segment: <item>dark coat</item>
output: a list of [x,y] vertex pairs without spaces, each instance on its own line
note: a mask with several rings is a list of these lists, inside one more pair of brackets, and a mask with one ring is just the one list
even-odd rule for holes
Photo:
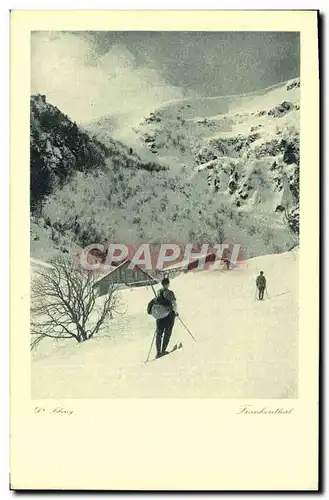
[[256,280],[256,286],[260,289],[265,289],[266,287],[266,279],[264,275],[259,275]]

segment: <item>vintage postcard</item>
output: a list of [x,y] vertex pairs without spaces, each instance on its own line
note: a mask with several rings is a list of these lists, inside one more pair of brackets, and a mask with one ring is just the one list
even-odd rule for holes
[[319,89],[317,11],[52,11],[11,11],[11,489],[142,490],[314,490],[318,489],[319,233]]

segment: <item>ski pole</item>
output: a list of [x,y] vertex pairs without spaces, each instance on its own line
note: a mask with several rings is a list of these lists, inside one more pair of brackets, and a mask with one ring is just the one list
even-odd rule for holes
[[145,362],[146,364],[149,360],[150,355],[153,345],[156,334],[156,330],[155,330],[152,340],[148,354],[147,358]]
[[269,299],[268,291],[267,290],[267,286],[266,288],[265,291],[266,289],[267,298]]
[[188,332],[194,340],[195,341],[196,341],[195,337],[193,335],[186,325],[185,324],[180,317],[179,315],[178,318],[184,327]]

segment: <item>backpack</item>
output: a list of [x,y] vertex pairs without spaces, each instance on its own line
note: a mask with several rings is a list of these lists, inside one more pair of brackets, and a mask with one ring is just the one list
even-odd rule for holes
[[156,300],[156,298],[154,298],[148,303],[147,308],[147,314],[152,314],[152,308]]
[[172,307],[171,301],[168,299],[164,297],[163,292],[164,291],[162,288],[156,298],[155,296],[148,304],[147,307],[147,314],[152,314],[152,308],[154,304],[159,304],[163,306],[165,306],[171,309]]

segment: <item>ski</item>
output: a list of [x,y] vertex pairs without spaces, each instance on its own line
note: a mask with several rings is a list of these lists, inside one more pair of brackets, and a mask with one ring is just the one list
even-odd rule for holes
[[178,343],[180,344],[175,344],[173,348],[165,354],[158,358],[154,358],[148,361],[151,362],[156,361],[163,358],[168,357],[166,356],[176,351],[177,350],[182,348],[183,346],[182,342]]

